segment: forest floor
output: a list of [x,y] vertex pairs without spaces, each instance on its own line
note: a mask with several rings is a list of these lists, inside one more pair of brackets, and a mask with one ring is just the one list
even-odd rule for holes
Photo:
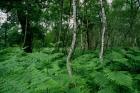
[[137,48],[117,49],[107,50],[104,56],[104,61],[101,63],[99,60],[98,55],[98,51],[89,52],[81,53],[77,51],[76,52],[73,58],[72,63],[72,69],[73,75],[72,79],[69,78],[67,73],[66,66],[66,55],[61,52],[60,53],[55,51],[54,48],[45,48],[35,52],[27,54],[18,48],[6,48],[8,49],[1,50],[0,53],[0,93],[140,93],[140,85],[139,87],[140,81],[140,50]]

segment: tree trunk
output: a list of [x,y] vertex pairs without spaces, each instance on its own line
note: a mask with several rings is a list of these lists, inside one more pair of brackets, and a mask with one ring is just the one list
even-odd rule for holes
[[[60,0],[60,5],[59,3],[60,7],[60,15],[59,24],[59,28],[58,41],[58,51],[61,45],[62,48],[62,39],[61,41],[62,37],[62,27],[63,23],[62,25],[63,19],[63,0]],[[64,45],[64,44],[63,43],[63,45]]]
[[103,5],[103,1],[101,0],[100,0],[101,14],[102,30],[101,33],[102,34],[101,37],[101,48],[99,56],[100,60],[103,61],[104,47],[105,35],[107,23],[106,21],[106,17],[105,10]]
[[32,51],[32,47],[33,33],[31,29],[31,25],[30,24],[29,19],[26,14],[26,13],[19,11],[17,11],[17,13],[18,19],[21,25],[22,33],[23,37],[22,38],[23,41],[24,39],[23,44],[23,50],[28,53],[31,53]]
[[84,46],[83,35],[83,30],[81,28],[80,39],[80,43],[82,51],[84,50]]
[[72,54],[73,54],[76,42],[76,38],[77,34],[76,35],[77,31],[77,27],[76,16],[76,0],[73,0],[73,5],[72,3],[73,7],[73,36],[71,46],[69,50],[69,52],[67,58],[67,68],[70,79],[72,77],[72,73],[71,60]]
[[7,26],[9,24],[6,24],[5,28],[6,26],[5,30],[4,34],[5,34],[4,40],[5,42],[5,47],[7,47],[7,29],[8,31]]
[[89,51],[90,47],[90,42],[89,31],[88,32],[89,28],[88,30],[89,26],[88,21],[87,19],[86,28],[86,33],[87,37],[86,35],[87,39],[87,48]]

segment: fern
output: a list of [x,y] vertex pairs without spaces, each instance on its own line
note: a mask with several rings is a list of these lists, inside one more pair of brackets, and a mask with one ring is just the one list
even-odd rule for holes
[[[1,60],[0,65],[0,92],[3,93],[45,93],[43,92],[52,93],[64,93],[68,90],[69,90],[74,93],[78,93],[76,92],[83,93],[89,93],[87,92],[82,92],[86,90],[85,89],[86,84],[80,80],[81,81],[76,81],[80,79],[81,78],[73,78],[74,81],[77,86],[72,87],[70,90],[69,85],[71,83],[66,72],[66,69],[62,70],[59,65],[62,61],[63,63],[63,59],[62,59],[64,55],[61,53],[54,53],[56,52],[51,53],[37,52],[30,54],[26,54],[19,51],[18,53],[14,51],[9,50],[5,50],[0,53],[7,53],[4,55],[8,55],[10,57],[5,57],[4,60]],[[13,55],[14,53],[14,57]]]
[[109,86],[104,88],[103,88],[98,91],[98,93],[117,93],[113,88],[113,86]]
[[[116,50],[109,51],[105,52],[108,53],[105,55],[103,64],[100,64],[95,55],[94,53],[93,55],[89,54],[90,55],[85,54],[77,58],[73,61],[73,68],[76,74],[80,75],[83,78],[88,81],[87,82],[88,86],[90,86],[91,92],[92,93],[113,93],[120,93],[120,89],[122,92],[123,93],[131,93],[138,92],[139,90],[139,88],[137,84],[140,84],[139,81],[139,77],[136,72],[140,67],[139,58],[140,55],[138,53],[140,52],[137,52],[139,50],[134,51],[130,50],[118,49]],[[127,56],[130,55],[131,55],[131,57]],[[95,88],[91,87],[94,86]],[[136,55],[135,53],[136,52]],[[85,56],[86,55],[88,56]]]
[[119,85],[128,87],[128,88],[132,89],[133,80],[132,79],[131,75],[128,74],[130,73],[120,71],[116,71],[112,72],[108,71],[110,72],[106,72],[106,75],[108,79]]
[[0,51],[1,58],[0,59],[0,93],[139,93],[140,89],[139,85],[140,83],[139,69],[140,67],[139,55],[140,57],[138,50],[129,49],[129,50],[120,49],[112,50],[107,51],[104,58],[104,62],[100,63],[96,52],[87,53],[80,55],[74,57],[74,60],[72,60],[73,66],[72,64],[73,72],[73,78],[69,79],[66,68],[65,63],[66,58],[64,54],[62,53],[56,53],[56,51],[52,49],[46,49],[39,51],[41,52],[36,52],[29,54],[24,53],[24,52],[19,49],[15,48],[10,48]]

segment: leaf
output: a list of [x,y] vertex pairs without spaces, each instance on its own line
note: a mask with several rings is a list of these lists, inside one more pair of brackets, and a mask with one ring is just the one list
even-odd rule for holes
[[131,75],[129,73],[121,71],[117,71],[111,72],[111,71],[107,73],[106,74],[107,78],[112,81],[119,85],[127,87],[131,89],[132,87],[133,80],[132,79]]
[[94,74],[92,75],[94,79],[95,83],[102,87],[106,86],[109,82],[109,81],[105,76],[103,73],[99,72],[95,72],[91,74]]
[[114,92],[116,91],[110,86],[105,88],[104,88],[98,91],[98,93],[116,93],[118,92]]

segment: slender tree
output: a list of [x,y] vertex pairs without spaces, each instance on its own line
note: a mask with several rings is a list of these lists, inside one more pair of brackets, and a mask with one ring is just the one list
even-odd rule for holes
[[[8,26],[8,22],[7,23],[6,21],[5,30],[5,47],[7,47],[7,34]],[[6,16],[7,16],[7,21],[8,21],[8,12]]]
[[73,16],[72,14],[73,18],[73,36],[71,46],[68,53],[67,60],[67,68],[70,79],[72,77],[72,73],[71,60],[72,54],[73,54],[76,43],[76,39],[77,33],[76,35],[77,31],[77,27],[76,16],[77,13],[76,8],[76,0],[73,0],[73,4],[72,2],[73,8]]
[[101,19],[102,27],[101,31],[102,29],[101,34],[101,48],[99,56],[100,60],[103,61],[104,45],[105,37],[106,28],[107,24],[106,19],[105,8],[104,10],[103,0],[98,1],[100,2],[101,12]]
[[[62,22],[63,22],[63,0],[60,0],[60,21],[59,24],[60,24],[59,37],[58,37],[58,43],[60,43],[61,42],[61,35],[62,35]],[[60,45],[58,44],[58,45]],[[58,47],[59,47],[59,46]]]
[[22,39],[23,37],[23,50],[26,52],[31,53],[32,51],[32,47],[33,33],[32,31],[30,22],[28,16],[27,18],[28,14],[29,13],[24,13],[23,11],[23,13],[19,11],[17,12],[18,16],[18,19],[21,25],[22,32],[23,36]]

